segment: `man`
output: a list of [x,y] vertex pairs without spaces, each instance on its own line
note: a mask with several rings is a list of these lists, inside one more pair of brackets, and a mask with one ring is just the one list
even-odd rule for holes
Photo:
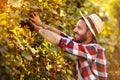
[[77,56],[77,60],[76,67],[78,80],[107,80],[107,71],[105,53],[105,49],[98,44],[96,40],[96,36],[102,31],[103,27],[101,19],[95,14],[90,15],[86,17],[84,17],[81,13],[82,17],[83,18],[80,18],[77,24],[77,25],[73,31],[74,33],[74,38],[72,39],[68,36],[62,32],[55,28],[49,26],[41,22],[41,21],[38,14],[36,12],[32,12],[30,16],[30,20],[32,21],[34,26],[34,30],[39,34],[46,39],[59,47],[64,51],[68,52],[69,53]]

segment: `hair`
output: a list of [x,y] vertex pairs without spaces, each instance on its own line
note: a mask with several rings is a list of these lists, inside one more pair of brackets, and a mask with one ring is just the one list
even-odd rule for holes
[[92,43],[97,43],[97,41],[94,35],[92,33],[93,38],[91,42]]

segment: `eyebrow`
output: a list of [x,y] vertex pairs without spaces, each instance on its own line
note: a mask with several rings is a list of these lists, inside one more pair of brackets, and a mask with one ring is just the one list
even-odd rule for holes
[[76,26],[76,27],[81,28],[83,28],[81,26],[77,25]]

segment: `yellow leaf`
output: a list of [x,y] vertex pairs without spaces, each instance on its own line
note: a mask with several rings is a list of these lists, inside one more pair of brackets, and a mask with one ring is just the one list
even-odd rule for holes
[[0,20],[0,25],[2,25],[2,26],[7,24],[7,21],[6,20],[2,20],[1,22]]
[[12,7],[17,8],[19,8],[23,5],[19,2],[12,2]]
[[6,19],[7,17],[7,13],[4,13],[0,14],[0,20]]
[[53,66],[49,64],[46,66],[46,69],[49,71],[52,67],[53,69]]
[[60,10],[60,14],[61,18],[63,16],[65,16],[65,15],[63,10]]
[[24,75],[22,73],[20,76],[20,80],[24,80]]
[[61,73],[66,74],[66,71],[64,70],[61,71],[63,72]]
[[42,0],[39,0],[39,2],[42,2]]
[[70,75],[68,75],[67,78],[67,80],[71,80]]

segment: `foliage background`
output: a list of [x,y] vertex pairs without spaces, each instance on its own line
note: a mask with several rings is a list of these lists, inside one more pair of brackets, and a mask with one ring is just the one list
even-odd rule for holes
[[120,5],[119,6],[120,0],[0,0],[0,80],[53,80],[76,80],[74,67],[75,63],[74,58],[75,60],[75,56],[67,54],[63,52],[54,45],[44,39],[40,36],[38,36],[35,32],[31,32],[26,28],[28,27],[21,28],[19,22],[23,19],[28,19],[30,11],[38,11],[42,20],[43,21],[47,24],[53,27],[55,27],[61,30],[71,36],[73,36],[72,31],[77,21],[80,16],[79,11],[81,10],[85,16],[94,13],[98,14],[103,20],[105,28],[104,30],[98,38],[99,41],[102,46],[106,48],[106,54],[108,61],[108,68],[109,80],[119,80],[120,78],[120,60],[119,62],[120,54],[120,42],[120,22],[120,9],[119,11]]

